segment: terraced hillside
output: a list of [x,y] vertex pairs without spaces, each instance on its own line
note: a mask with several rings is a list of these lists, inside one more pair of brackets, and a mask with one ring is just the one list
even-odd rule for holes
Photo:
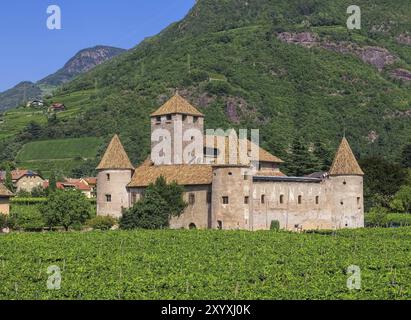
[[[344,131],[358,157],[379,154],[391,160],[399,160],[402,148],[411,141],[411,4],[408,0],[388,1],[359,0],[355,3],[362,8],[362,30],[350,30],[346,28],[348,0],[263,0],[253,1],[231,0],[223,1],[199,0],[184,19],[114,60],[98,67],[62,87],[52,99],[60,100],[68,94],[80,97],[87,92],[93,92],[86,104],[62,122],[44,124],[40,139],[50,136],[101,136],[106,140],[114,133],[119,133],[134,163],[144,160],[149,151],[149,114],[177,90],[206,114],[206,127],[260,128],[262,146],[285,160],[289,160],[291,144],[296,137],[303,137],[308,149],[319,140],[334,152]],[[21,146],[16,140],[14,149],[0,155],[0,159],[17,152]]]
[[24,168],[30,168],[39,171],[45,176],[49,176],[52,171],[55,171],[67,174],[74,168],[79,166],[86,161],[95,159],[102,144],[102,139],[93,137],[81,138],[54,140],[48,140],[32,142],[24,145],[16,157],[17,166]]

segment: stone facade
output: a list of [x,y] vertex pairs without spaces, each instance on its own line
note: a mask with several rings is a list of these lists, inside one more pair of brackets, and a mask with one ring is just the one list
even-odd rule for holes
[[0,197],[0,214],[9,215],[10,211],[10,199],[5,197]]
[[25,191],[30,192],[37,187],[43,187],[43,185],[45,180],[41,177],[38,175],[25,175],[19,179],[15,182],[16,190],[17,192],[21,191]]
[[[189,204],[182,215],[171,219],[170,226],[175,229],[186,228],[239,230],[269,230],[273,221],[278,221],[281,229],[295,231],[321,229],[360,228],[364,226],[363,184],[363,173],[355,159],[345,137],[338,150],[333,164],[329,172],[315,177],[288,177],[281,173],[278,165],[283,161],[263,150],[265,157],[256,168],[251,166],[252,158],[249,165],[226,165],[206,164],[195,167],[189,164],[183,165],[179,162],[167,165],[161,165],[148,160],[137,169],[119,170],[114,167],[129,167],[127,154],[122,155],[122,165],[115,162],[110,145],[99,167],[99,173],[97,181],[97,210],[99,215],[109,215],[120,217],[123,209],[133,206],[143,195],[145,188],[162,174],[168,182],[175,181],[185,187],[184,199]],[[202,115],[178,96],[173,98],[155,113],[151,117],[152,135],[157,128],[170,132],[172,155],[176,154],[174,149],[186,146],[190,139],[181,139],[188,130],[194,128],[203,131],[204,119]],[[120,153],[125,152],[117,137],[113,139]],[[152,151],[162,140],[158,139],[152,145]],[[176,124],[182,128],[182,132],[175,133]],[[107,203],[108,194],[111,201]]]

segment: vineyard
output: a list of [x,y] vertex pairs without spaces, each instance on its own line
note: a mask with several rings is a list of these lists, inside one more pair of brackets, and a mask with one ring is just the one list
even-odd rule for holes
[[[17,233],[0,236],[0,299],[314,299],[411,299],[411,227],[390,229],[347,230],[325,233],[299,234],[279,232],[170,231],[125,231],[69,233]],[[347,280],[350,276],[346,269],[353,264],[361,269],[361,290],[351,290],[347,289]],[[61,273],[61,290],[47,290],[47,280],[51,275],[46,272],[50,266],[57,266]]]

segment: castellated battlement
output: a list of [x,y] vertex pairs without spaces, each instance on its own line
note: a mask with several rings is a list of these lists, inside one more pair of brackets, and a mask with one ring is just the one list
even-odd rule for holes
[[[223,229],[228,230],[269,230],[273,221],[278,221],[282,229],[295,231],[321,229],[359,228],[364,226],[363,185],[363,173],[356,160],[347,140],[343,139],[329,171],[305,177],[288,177],[281,172],[280,167],[282,160],[248,141],[247,151],[253,147],[257,155],[257,164],[253,161],[221,164],[216,159],[227,152],[219,144],[208,145],[209,141],[214,141],[215,137],[206,136],[202,141],[200,148],[206,161],[201,163],[186,163],[178,150],[183,150],[191,143],[184,133],[191,135],[192,129],[203,132],[204,128],[204,115],[183,98],[177,94],[151,115],[152,153],[161,154],[161,143],[170,138],[169,151],[174,156],[169,163],[155,163],[153,155],[138,167],[134,169],[117,135],[112,140],[98,168],[97,195],[97,215],[109,215],[120,218],[124,209],[131,207],[143,196],[145,188],[162,176],[169,182],[174,181],[185,187],[184,199],[189,204],[182,215],[171,219],[170,224],[171,228]],[[156,132],[167,132],[166,139]]]

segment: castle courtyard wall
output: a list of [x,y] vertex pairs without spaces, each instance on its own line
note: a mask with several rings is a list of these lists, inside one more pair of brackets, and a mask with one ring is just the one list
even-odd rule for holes
[[[281,229],[296,231],[308,229],[332,229],[332,213],[328,208],[327,185],[324,181],[312,183],[302,182],[291,182],[255,181],[253,185],[253,230],[265,230],[270,229],[271,221],[279,221]],[[262,196],[264,196],[264,203],[262,203]]]

